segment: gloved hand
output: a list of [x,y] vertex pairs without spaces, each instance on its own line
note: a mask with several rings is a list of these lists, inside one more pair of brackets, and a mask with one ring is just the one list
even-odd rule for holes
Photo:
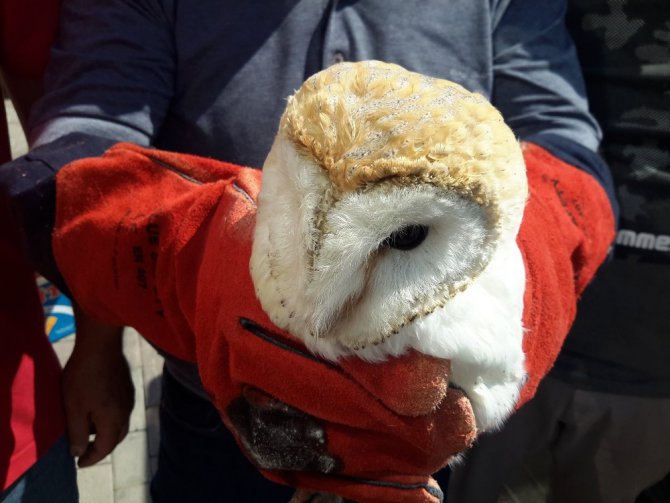
[[[470,402],[459,389],[449,388],[449,365],[416,352],[375,365],[351,357],[333,363],[313,355],[294,337],[273,327],[257,301],[248,269],[260,172],[206,159],[120,144],[101,157],[74,162],[58,175],[58,212],[53,244],[57,262],[69,287],[86,310],[106,322],[133,325],[154,344],[177,357],[198,363],[203,383],[227,426],[234,432],[242,449],[269,478],[308,490],[332,492],[357,501],[439,501],[440,490],[429,476],[470,445],[477,432]],[[529,379],[521,395],[528,399],[555,356],[574,314],[577,296],[604,257],[613,232],[606,196],[594,180],[534,145],[524,147],[531,193],[518,240],[527,271],[524,323],[528,330],[524,341]]]
[[[175,356],[198,364],[203,385],[248,456],[272,479],[307,489],[332,492],[356,500],[437,501],[441,492],[429,476],[474,440],[475,428],[472,413],[461,391],[448,388],[448,365],[415,352],[381,366],[351,358],[334,364],[310,354],[295,338],[274,328],[258,303],[247,272],[260,172],[205,159],[122,145],[112,148],[102,157],[83,160],[64,168],[58,176],[58,210],[54,240],[55,257],[67,284],[86,310],[106,323],[134,325],[149,341]],[[285,425],[293,427],[282,437],[275,436]],[[104,200],[94,196],[102,189],[109,195]],[[95,262],[81,259],[92,253],[98,258]],[[274,456],[285,449],[292,455],[284,457]]]

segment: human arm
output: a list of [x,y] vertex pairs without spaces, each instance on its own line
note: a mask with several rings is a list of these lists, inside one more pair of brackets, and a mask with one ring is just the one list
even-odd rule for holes
[[[77,304],[73,303],[76,326],[76,344],[63,372],[63,397],[70,450],[73,456],[78,457],[78,465],[83,468],[97,463],[113,450],[117,444],[121,442],[128,432],[130,414],[134,404],[134,389],[128,364],[122,352],[123,327],[100,323],[81,309]],[[89,435],[95,435],[94,439],[89,442]]]
[[154,139],[164,119],[174,92],[175,70],[173,43],[168,18],[161,2],[150,0],[135,2],[117,2],[108,0],[92,3],[79,0],[71,0],[62,5],[60,34],[52,49],[45,77],[45,93],[31,114],[29,141],[32,146],[44,145],[71,133],[78,133],[147,145]]

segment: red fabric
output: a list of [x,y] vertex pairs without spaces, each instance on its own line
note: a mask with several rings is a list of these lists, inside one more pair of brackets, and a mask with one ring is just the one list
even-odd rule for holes
[[0,279],[0,335],[0,488],[4,490],[17,479],[64,434],[65,424],[60,391],[60,366],[45,335],[43,310],[39,298],[33,272],[21,254],[15,238],[8,225],[7,216],[0,216]]
[[[460,391],[448,388],[449,364],[415,353],[378,365],[351,359],[333,365],[308,354],[297,340],[273,327],[256,299],[248,270],[261,172],[197,157],[144,149],[121,143],[101,157],[74,162],[59,173],[57,180],[57,214],[53,245],[56,259],[69,287],[86,310],[105,322],[134,325],[148,340],[179,358],[197,362],[203,384],[227,424],[251,459],[272,479],[307,489],[330,491],[358,501],[436,502],[431,475],[474,440],[475,426],[469,402]],[[526,148],[531,194],[519,241],[528,271],[525,322],[529,330],[525,340],[530,378],[523,394],[526,400],[551,364],[573,317],[576,297],[603,257],[612,234],[606,198],[594,180],[532,145]],[[279,450],[263,440],[287,425],[295,430],[285,435],[289,443]],[[312,445],[300,445],[299,431],[312,431]],[[276,461],[289,451],[291,468]]]
[[41,79],[48,60],[48,50],[56,36],[60,6],[60,1],[54,0],[1,0],[0,5],[0,67],[13,74],[24,78]]
[[[0,215],[0,324],[0,490],[7,488],[17,479],[65,433],[65,422],[61,404],[60,383],[60,366],[44,333],[44,317],[36,286],[33,272],[22,256],[14,236],[9,228],[7,215]],[[21,79],[41,79],[48,57],[48,49],[55,36],[60,2],[52,0],[0,0],[0,68]],[[9,161],[11,157],[4,104],[0,101],[0,164]]]
[[614,216],[606,194],[593,177],[561,161],[540,147],[532,144],[524,144],[524,150],[530,193],[517,241],[523,256],[527,275],[524,303],[524,325],[527,331],[524,341],[528,379],[517,408],[534,396],[538,384],[550,369],[575,318],[577,300],[603,261],[614,238],[615,228]]

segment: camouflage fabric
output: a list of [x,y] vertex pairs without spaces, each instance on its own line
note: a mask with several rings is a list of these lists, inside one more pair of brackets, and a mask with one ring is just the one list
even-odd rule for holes
[[670,396],[670,317],[666,314],[670,295],[670,2],[666,0],[571,0],[567,22],[576,42],[586,81],[591,109],[603,128],[602,153],[612,169],[621,211],[614,260],[604,266],[582,300],[578,317],[554,371],[554,376],[572,381],[583,387],[605,391],[654,396]]

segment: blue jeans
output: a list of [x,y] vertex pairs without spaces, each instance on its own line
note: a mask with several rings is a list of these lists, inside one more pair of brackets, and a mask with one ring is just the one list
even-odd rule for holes
[[273,483],[263,477],[241,452],[232,435],[223,424],[217,411],[212,404],[185,388],[164,367],[162,383],[162,394],[160,410],[160,447],[157,471],[151,483],[151,495],[154,503],[209,503],[224,502],[229,503],[259,501],[288,502],[295,491],[291,488]]
[[69,452],[69,444],[66,437],[62,437],[57,443],[17,480],[8,488],[0,494],[0,503],[77,503],[79,499],[74,459]]

